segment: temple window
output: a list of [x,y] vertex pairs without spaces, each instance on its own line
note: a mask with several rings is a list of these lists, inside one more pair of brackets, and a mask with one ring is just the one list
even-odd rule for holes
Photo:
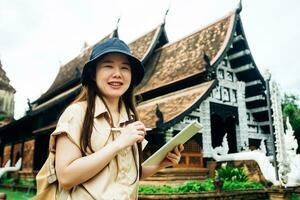
[[222,90],[222,100],[225,102],[229,102],[230,100],[230,95],[229,88],[225,88],[225,86]]
[[233,83],[233,73],[228,71],[226,73],[226,80],[232,81]]
[[247,113],[247,121],[250,121],[251,118],[250,113]]
[[219,99],[217,100],[221,100],[221,92],[219,87],[217,87],[213,90],[213,94],[214,98]]
[[200,122],[200,117],[192,116],[189,115],[185,117],[185,121],[190,122],[191,122],[195,121]]
[[224,58],[221,63],[223,64],[221,65],[227,67],[227,61],[228,63],[227,59]]
[[232,101],[236,103],[237,103],[237,91],[236,90],[232,90]]
[[218,72],[218,78],[223,79],[224,79],[224,70],[223,69],[219,69]]

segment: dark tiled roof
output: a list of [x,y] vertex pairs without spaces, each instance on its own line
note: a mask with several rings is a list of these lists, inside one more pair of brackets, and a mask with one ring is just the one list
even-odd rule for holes
[[185,112],[189,109],[196,103],[200,101],[204,95],[208,92],[212,85],[213,85],[214,81],[210,81],[185,89],[181,90],[147,101],[143,102],[138,106],[138,110],[140,117],[141,121],[144,122],[146,127],[152,128],[156,128],[156,122],[158,119],[156,115],[156,110],[157,104],[163,115],[164,119],[164,123],[168,123],[176,118],[181,114]]
[[84,65],[89,59],[92,48],[93,47],[89,47],[83,51],[80,55],[73,59],[69,62],[61,67],[56,78],[55,79],[53,83],[45,94],[42,95],[42,97],[51,93],[58,89],[58,88],[71,81],[76,79],[80,79],[81,73]]
[[[80,55],[76,57],[66,64],[61,67],[57,76],[52,84],[48,90],[37,100],[33,104],[37,103],[39,104],[44,102],[63,91],[74,85],[79,83],[79,82],[84,64],[87,62],[90,56],[93,46],[90,46],[83,51]],[[139,58],[144,58],[153,46],[154,41],[155,43],[155,39],[154,37],[158,35],[156,34],[162,26],[158,26],[158,27],[131,43],[129,45],[133,54]],[[105,40],[109,38],[118,36],[117,31],[114,31],[113,33],[106,36],[100,42]]]
[[[41,103],[45,101],[58,93],[63,92],[63,90],[61,91],[59,90],[64,88],[66,89],[68,88],[70,84],[79,83],[79,82],[84,65],[89,59],[92,49],[94,45],[83,50],[83,52],[70,61],[64,65],[61,66],[59,71],[54,81],[48,90],[37,100],[33,103]],[[109,34],[99,41],[100,42],[117,35],[117,30],[115,30],[115,31]]]
[[166,45],[156,51],[154,55],[150,59],[146,67],[150,69],[153,68],[152,73],[146,83],[136,90],[139,95],[140,94],[187,78],[205,71],[205,62],[203,58],[204,53],[210,58],[211,62],[217,58],[224,49],[228,41],[228,35],[230,35],[234,18],[234,14],[232,14],[227,17],[205,28],[182,39],[174,43]]
[[156,32],[157,32],[157,28],[155,28],[155,29],[151,31],[139,38],[134,41],[128,45],[130,48],[132,52],[135,56],[141,60],[142,60],[149,48],[152,43]]

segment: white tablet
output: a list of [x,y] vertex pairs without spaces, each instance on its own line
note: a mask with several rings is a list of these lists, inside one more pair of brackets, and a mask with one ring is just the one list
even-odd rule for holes
[[186,126],[186,127],[170,140],[165,144],[157,151],[145,161],[142,164],[142,166],[146,166],[155,165],[159,164],[166,156],[169,152],[173,150],[176,146],[180,144],[184,144],[186,142],[197,133],[198,133],[202,126],[199,122],[195,121],[190,124]]

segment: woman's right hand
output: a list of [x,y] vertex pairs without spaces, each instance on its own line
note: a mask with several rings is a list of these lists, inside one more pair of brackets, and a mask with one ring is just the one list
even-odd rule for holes
[[138,142],[142,142],[144,139],[146,132],[145,125],[140,121],[135,121],[135,122],[128,124],[125,128],[121,130],[121,134],[116,138],[117,145],[122,149],[127,148],[125,147],[131,146],[135,143]]

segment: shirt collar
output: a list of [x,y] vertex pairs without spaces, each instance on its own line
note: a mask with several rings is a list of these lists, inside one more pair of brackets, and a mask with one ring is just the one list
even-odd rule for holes
[[104,106],[104,102],[97,96],[96,95],[95,104],[95,109],[94,116],[95,118],[104,113],[108,112],[105,105]]
[[[95,109],[94,116],[95,118],[104,113],[108,113],[108,111],[104,103],[100,97],[96,96],[95,103]],[[120,124],[125,122],[129,121],[125,105],[126,104],[122,101],[121,103],[120,116],[119,122]],[[133,119],[134,118],[134,114],[129,108],[130,117]]]

